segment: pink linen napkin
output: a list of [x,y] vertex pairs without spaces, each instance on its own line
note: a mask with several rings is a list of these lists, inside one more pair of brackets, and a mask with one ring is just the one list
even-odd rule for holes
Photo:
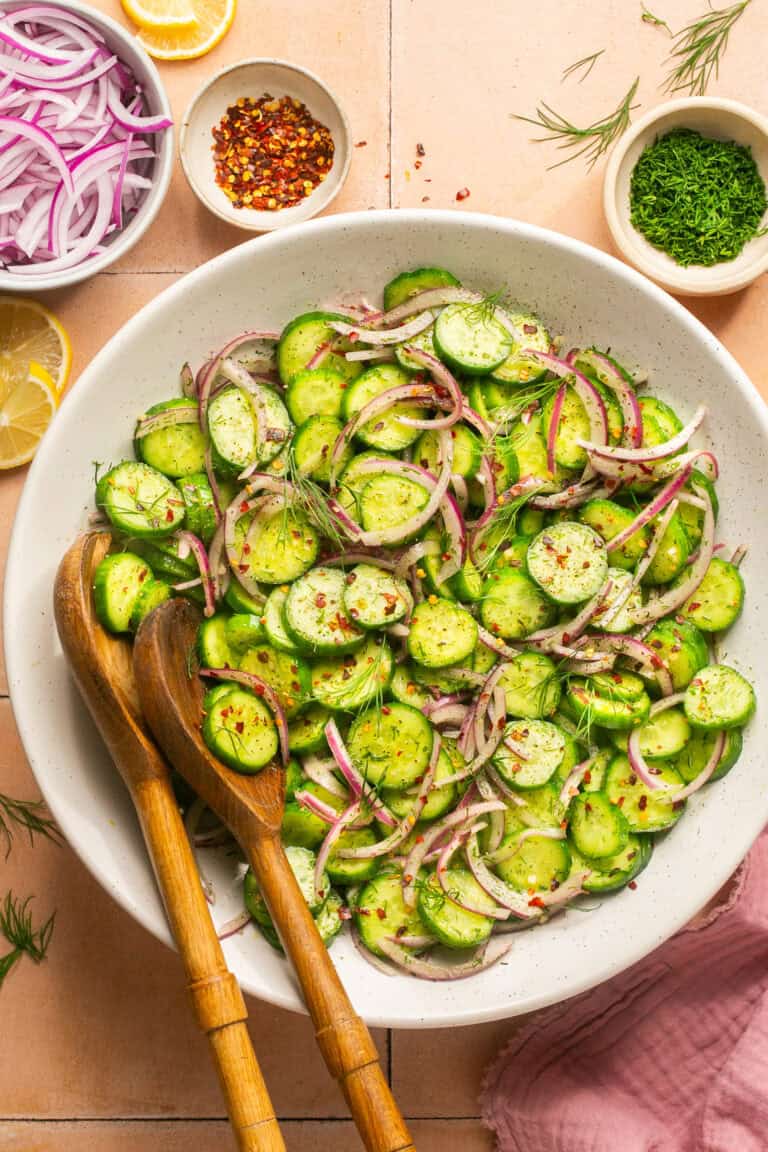
[[487,1072],[481,1100],[484,1123],[496,1134],[499,1152],[764,1152],[768,1147],[768,831],[763,834],[736,875],[723,901],[631,969],[591,992],[537,1015],[516,1034]]

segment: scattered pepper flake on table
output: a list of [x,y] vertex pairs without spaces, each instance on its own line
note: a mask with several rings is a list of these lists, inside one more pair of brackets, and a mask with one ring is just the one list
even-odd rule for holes
[[469,197],[471,193],[469,189],[465,187],[457,191],[455,199],[458,201],[462,201]]
[[335,148],[329,129],[313,118],[307,107],[299,100],[286,96],[275,98],[265,92],[260,98],[242,97],[228,107],[219,124],[212,129],[216,182],[236,208],[253,208],[272,211],[294,206],[310,195],[325,178],[332,167]]

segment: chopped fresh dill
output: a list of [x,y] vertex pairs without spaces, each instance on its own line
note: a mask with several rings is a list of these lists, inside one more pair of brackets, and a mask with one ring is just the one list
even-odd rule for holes
[[60,833],[55,823],[46,813],[45,805],[40,801],[21,801],[0,792],[0,834],[6,845],[5,857],[7,858],[11,850],[15,828],[25,829],[32,844],[35,835],[40,835],[55,841],[60,841]]
[[600,56],[604,54],[605,49],[601,49],[579,60],[565,68],[562,73],[562,80],[566,79],[580,71],[583,73],[578,79],[579,84],[588,77]]
[[543,129],[547,135],[534,138],[535,142],[559,142],[557,148],[568,150],[572,153],[549,168],[555,168],[583,155],[590,170],[598,160],[624,132],[630,124],[632,111],[639,106],[633,103],[639,84],[639,75],[613,111],[589,125],[580,127],[552,109],[547,103],[541,102],[533,118],[514,114],[515,118]]
[[673,44],[668,60],[670,68],[665,85],[666,90],[673,92],[686,91],[693,95],[704,95],[711,79],[718,76],[720,61],[727,47],[731,30],[752,0],[741,1],[723,9],[710,8],[702,16],[692,21],[674,36]]
[[650,243],[665,252],[680,266],[709,266],[734,259],[749,240],[765,231],[760,227],[767,207],[765,185],[749,148],[734,142],[708,138],[693,130],[680,128],[661,136],[645,148],[633,170],[630,185],[631,223]]
[[31,897],[20,900],[9,889],[0,907],[0,932],[12,949],[0,959],[0,986],[18,960],[25,954],[38,964],[45,958],[53,931],[55,917],[55,913],[39,928],[34,927],[29,909]]
[[665,29],[671,37],[674,35],[669,25],[666,21],[659,17],[649,10],[645,4],[641,2],[642,13],[641,18],[642,22],[652,26]]

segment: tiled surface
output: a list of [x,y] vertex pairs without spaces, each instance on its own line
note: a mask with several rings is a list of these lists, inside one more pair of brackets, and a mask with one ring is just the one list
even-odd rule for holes
[[[350,115],[354,148],[351,174],[335,209],[363,209],[387,205],[495,212],[553,227],[605,248],[609,244],[599,205],[601,165],[588,175],[578,163],[547,172],[557,153],[528,141],[533,131],[510,115],[531,113],[540,98],[583,122],[612,108],[638,72],[643,77],[638,97],[646,107],[662,98],[656,87],[668,43],[664,33],[640,23],[639,5],[612,0],[598,6],[547,0],[527,8],[497,0],[330,0],[322,6],[303,0],[241,0],[235,28],[215,52],[197,63],[162,68],[178,118],[199,81],[227,62],[256,55],[289,58],[317,72],[335,89]],[[232,1148],[204,1045],[189,1019],[176,959],[114,905],[68,849],[41,843],[32,850],[20,840],[7,863],[0,858],[0,889],[33,894],[39,914],[57,909],[57,925],[50,958],[44,965],[20,964],[0,992],[0,1152],[179,1152],[190,1147],[213,1152]],[[490,1152],[491,1141],[475,1117],[482,1070],[514,1026],[504,1022],[467,1029],[376,1035],[399,1101],[410,1118],[420,1152]],[[178,172],[162,214],[144,242],[110,273],[51,300],[73,336],[76,374],[124,321],[181,273],[244,238],[201,212]],[[351,1152],[361,1147],[319,1059],[306,1020],[251,1001],[251,1028],[291,1151]],[[767,395],[763,330],[768,298],[766,280],[736,297],[694,304],[693,309],[725,342]],[[754,4],[735,31],[713,92],[735,96],[768,113],[763,57],[754,47],[768,35],[767,10]],[[6,700],[0,699],[0,790],[19,796],[36,794]],[[3,561],[23,474],[0,476],[0,567]],[[604,46],[606,51],[586,84],[560,80],[562,67]],[[677,27],[703,6],[700,0],[666,0],[661,14]],[[90,0],[119,18],[119,0]],[[417,142],[427,151],[419,170],[415,166]],[[457,203],[456,191],[467,187],[471,196]],[[8,690],[0,662],[0,697]]]

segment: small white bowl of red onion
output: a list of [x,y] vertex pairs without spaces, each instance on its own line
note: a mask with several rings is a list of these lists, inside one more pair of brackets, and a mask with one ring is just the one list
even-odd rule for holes
[[85,280],[111,265],[137,242],[157,215],[170,181],[174,151],[171,110],[157,69],[139,44],[112,19],[76,0],[8,0],[0,5],[0,289],[15,292],[50,290]]

